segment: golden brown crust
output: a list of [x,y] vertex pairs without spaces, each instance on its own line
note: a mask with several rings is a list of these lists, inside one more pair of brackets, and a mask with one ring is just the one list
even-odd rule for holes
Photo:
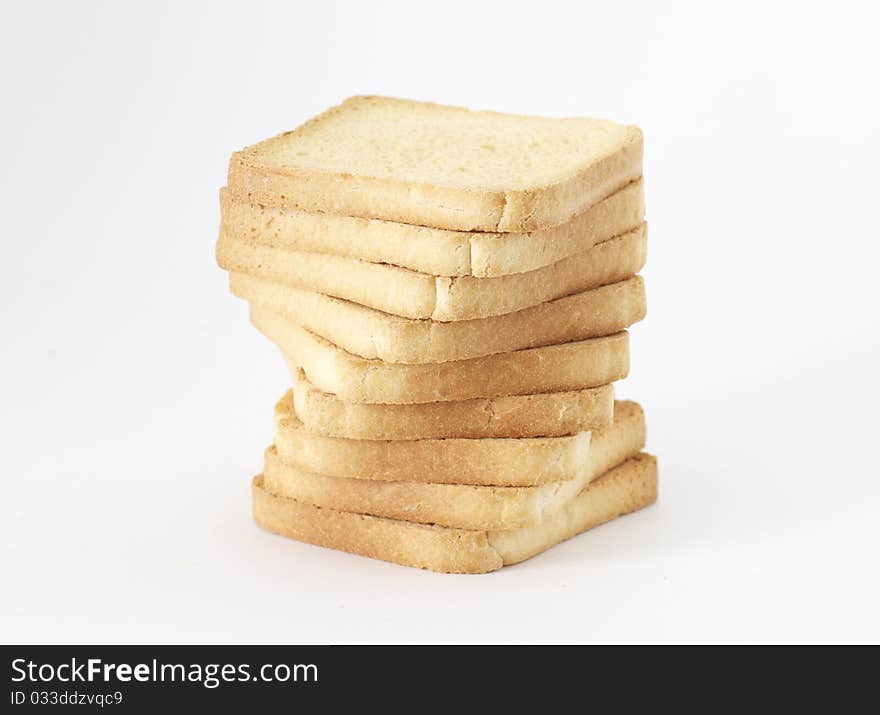
[[489,545],[485,532],[454,530],[350,513],[317,507],[275,495],[264,488],[263,478],[261,474],[252,481],[253,515],[257,523],[272,532],[308,543],[331,548],[403,565],[450,573],[481,573],[499,569],[503,564],[501,558]]
[[[584,448],[564,473],[559,480],[547,479],[546,471],[554,466],[552,459],[530,461],[531,476],[524,468],[517,472],[517,482],[536,486],[510,486],[507,476],[528,450],[517,450],[515,454],[505,454],[502,442],[511,443],[517,440],[440,440],[427,444],[420,442],[369,442],[331,439],[330,444],[320,442],[325,439],[284,423],[276,431],[276,444],[265,452],[264,479],[267,488],[274,493],[316,506],[465,529],[492,530],[516,529],[535,524],[576,496],[587,484],[640,451],[645,443],[645,423],[641,408],[634,403],[616,403],[614,425],[593,434],[592,445],[588,433],[583,434]],[[462,453],[462,442],[477,443],[491,441],[494,452],[475,476],[472,470],[472,459],[482,456]],[[377,472],[388,474],[389,461],[397,481],[379,481]],[[336,458],[338,452],[346,453],[344,462]],[[289,437],[291,432],[299,433],[291,444]],[[314,451],[326,459],[315,459]]]
[[560,226],[527,233],[511,233],[454,231],[389,221],[301,211],[236,201],[227,188],[221,189],[221,234],[233,240],[271,248],[328,254],[403,267],[425,274],[454,277],[459,276],[492,277],[532,271],[585,251],[598,243],[633,230],[643,222],[645,215],[643,181],[639,178]]
[[222,233],[215,248],[218,264],[225,270],[278,280],[376,309],[410,318],[429,318],[436,307],[436,277],[395,266],[374,263],[338,256],[280,249],[230,238]]
[[634,230],[644,222],[645,212],[643,179],[639,178],[567,222],[550,229],[523,234],[470,232],[470,274],[475,277],[487,278],[533,271],[587,251],[594,246]]
[[432,276],[396,266],[380,264],[339,256],[304,252],[275,247],[221,234],[217,247],[217,262],[226,270],[277,281],[349,301],[387,313],[413,319],[430,319],[443,322],[487,318],[517,311],[632,277],[644,266],[647,248],[646,223],[633,230],[549,265],[529,272],[490,278]]
[[508,563],[517,563],[581,532],[653,503],[657,495],[657,471],[655,458],[643,454],[629,460],[597,479],[561,510],[550,515],[537,525],[520,530],[496,531],[473,531],[414,523],[317,507],[273,494],[265,488],[262,474],[252,481],[253,512],[256,522],[270,531],[308,543],[328,547],[408,566],[449,573],[483,573],[495,570]]
[[417,364],[449,362],[609,335],[624,330],[646,315],[646,299],[643,279],[638,276],[519,311],[489,318],[448,322],[407,319],[311,291],[234,272],[230,277],[230,289],[233,294],[258,306],[273,310],[289,318],[304,328],[352,354],[391,363]]
[[407,404],[568,391],[609,384],[625,377],[629,368],[629,334],[625,331],[607,336],[569,343],[522,350],[459,361],[419,365],[391,364],[378,360],[368,360],[347,352],[305,330],[279,313],[251,306],[251,323],[282,350],[292,374],[301,369],[315,386],[348,401],[387,404]]
[[613,385],[574,391],[495,398],[402,405],[392,405],[349,402],[317,389],[299,371],[293,376],[293,395],[296,414],[309,430],[329,436],[358,439],[403,440],[438,438],[554,437],[605,427],[613,422]]
[[590,432],[547,438],[515,438],[391,440],[365,440],[330,437],[308,430],[293,412],[292,397],[289,392],[277,403],[275,411],[275,446],[282,460],[303,470],[330,476],[383,481],[411,481],[455,484],[529,486],[573,478],[587,461],[590,448]]
[[460,278],[436,278],[435,305],[431,316],[434,320],[451,321],[490,317],[517,311],[600,286],[625,280],[639,272],[645,264],[647,252],[647,225],[643,224],[632,231],[599,244],[590,249],[534,271],[491,278],[460,277]]

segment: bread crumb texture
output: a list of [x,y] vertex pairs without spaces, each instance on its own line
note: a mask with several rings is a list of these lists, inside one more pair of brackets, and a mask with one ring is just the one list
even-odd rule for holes
[[292,131],[249,149],[255,159],[281,167],[294,167],[465,188],[469,187],[496,190],[523,190],[552,184],[575,174],[587,163],[606,157],[620,148],[630,129],[607,120],[583,118],[548,118],[473,111],[428,103],[373,97],[354,97]]

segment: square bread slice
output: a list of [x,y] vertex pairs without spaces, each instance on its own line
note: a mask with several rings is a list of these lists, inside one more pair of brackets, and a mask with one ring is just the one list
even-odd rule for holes
[[642,453],[605,473],[563,506],[533,526],[503,531],[466,530],[347,512],[312,505],[274,494],[265,487],[263,474],[252,480],[253,514],[256,522],[269,531],[304,542],[409,566],[448,573],[483,573],[496,570],[503,566],[520,562],[578,534],[623,515],[646,507],[656,501],[658,489],[657,464],[653,456]]
[[450,362],[414,365],[386,363],[380,360],[368,360],[347,352],[306,330],[279,313],[252,305],[250,313],[252,324],[280,348],[292,373],[302,369],[311,382],[319,388],[353,402],[392,404],[424,403],[575,390],[608,384],[625,377],[629,369],[629,334],[624,331],[607,336]]
[[231,238],[266,246],[312,253],[322,253],[399,266],[430,275],[455,277],[459,276],[494,277],[535,270],[589,249],[596,244],[635,229],[644,221],[645,211],[643,181],[639,179],[592,206],[568,222],[552,228],[526,233],[495,233],[445,230],[376,219],[368,219],[280,208],[236,201],[227,188],[221,189],[221,233]]
[[[327,455],[333,447],[320,442],[328,440],[297,429],[277,430],[276,444],[265,451],[264,487],[275,494],[320,507],[464,529],[483,530],[507,530],[533,525],[563,506],[600,475],[639,453],[645,444],[645,423],[642,409],[632,401],[615,403],[614,423],[606,429],[569,438],[550,438],[543,440],[447,440],[392,442],[334,440],[343,453],[321,461],[332,462],[334,475],[304,469],[289,460],[315,462],[309,451]],[[577,444],[561,475],[559,467],[542,443],[556,440]],[[348,476],[338,477],[340,461],[352,466]],[[540,481],[532,486],[509,486],[511,480],[520,483],[529,478]],[[389,465],[399,476],[401,481],[385,481],[381,478],[389,475]]]
[[296,415],[308,430],[327,436],[364,440],[406,440],[460,438],[521,438],[565,436],[610,426],[613,416],[613,385],[572,391],[456,401],[393,405],[350,402],[318,389],[309,382],[302,370],[293,372],[292,398]]
[[527,232],[560,225],[642,175],[643,138],[640,129],[605,120],[582,118],[556,119],[495,113],[385,97],[353,97],[297,128],[233,154],[229,165],[228,188],[237,199],[263,205],[387,220],[454,230],[504,232]]
[[255,305],[282,314],[310,332],[357,356],[393,363],[418,364],[449,362],[609,335],[625,329],[644,318],[647,306],[643,279],[639,276],[562,298],[519,311],[489,318],[448,322],[409,319],[375,310],[361,305],[275,281],[266,280],[240,273],[231,273],[230,289],[233,294]]
[[414,319],[430,319],[443,322],[483,318],[510,313],[631,277],[640,271],[647,259],[647,226],[643,224],[632,231],[599,244],[590,249],[534,271],[492,278],[459,277],[455,278],[434,276],[395,266],[326,254],[309,253],[258,244],[246,240],[221,236],[217,245],[217,259],[220,266],[229,271],[276,280],[299,287],[350,301],[388,313]]

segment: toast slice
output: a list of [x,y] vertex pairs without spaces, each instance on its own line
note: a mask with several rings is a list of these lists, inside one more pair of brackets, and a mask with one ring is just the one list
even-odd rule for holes
[[[600,475],[639,453],[645,444],[645,423],[642,409],[633,402],[617,402],[613,425],[606,429],[569,438],[554,438],[577,445],[560,476],[560,469],[544,450],[527,443],[550,442],[554,439],[522,440],[526,445],[517,445],[518,440],[445,440],[400,442],[356,442],[342,447],[332,466],[336,469],[344,459],[351,465],[351,472],[345,477],[301,469],[289,460],[306,461],[303,453],[312,450],[310,435],[293,445],[284,430],[265,454],[264,485],[270,492],[320,507],[464,529],[483,530],[508,530],[533,525],[563,506]],[[381,481],[370,470],[388,477],[390,465],[401,481]],[[508,486],[509,482],[526,483],[530,477],[535,486]],[[475,461],[485,454],[489,457],[484,464]],[[534,447],[539,454],[529,454]]]
[[535,270],[589,249],[596,244],[635,229],[644,221],[645,211],[643,181],[638,179],[594,205],[568,222],[552,228],[528,233],[485,233],[446,230],[389,221],[283,209],[236,201],[227,188],[221,189],[221,233],[233,239],[273,247],[354,258],[373,263],[386,263],[437,276],[456,276],[494,277]]
[[292,397],[296,414],[307,430],[327,436],[364,440],[406,440],[460,438],[521,438],[565,436],[610,426],[613,416],[613,385],[574,391],[458,401],[395,405],[349,402],[314,387],[300,369],[293,373]]
[[529,486],[573,478],[587,458],[590,444],[590,431],[565,436],[534,438],[450,438],[407,440],[368,440],[331,437],[308,430],[294,413],[292,396],[289,391],[276,403],[274,415],[274,449],[282,462],[303,471],[334,477],[388,481],[428,482],[454,484]]
[[406,318],[445,321],[469,320],[507,314],[600,286],[624,280],[638,273],[645,264],[647,252],[646,224],[634,230],[535,271],[491,278],[458,277],[452,278],[429,275],[396,266],[373,263],[340,256],[294,251],[221,235],[217,245],[217,261],[226,270],[279,281],[349,301]]
[[448,322],[414,320],[377,311],[357,304],[299,288],[234,272],[230,277],[230,289],[233,294],[256,305],[282,314],[310,332],[355,355],[395,363],[416,364],[449,362],[609,335],[625,329],[645,317],[646,299],[643,279],[639,276],[508,314],[482,319]]
[[268,530],[301,541],[409,566],[449,573],[482,573],[520,562],[578,534],[625,514],[644,508],[656,501],[658,487],[656,458],[643,452],[612,469],[594,481],[561,508],[533,526],[504,531],[472,531],[353,513],[315,506],[274,494],[265,487],[263,474],[252,480],[253,514],[257,523]]
[[292,373],[301,368],[312,383],[321,389],[353,402],[392,404],[424,403],[575,390],[608,384],[627,376],[629,366],[629,334],[624,331],[608,336],[445,363],[413,365],[386,363],[380,360],[368,360],[347,352],[306,330],[282,314],[252,305],[250,313],[253,325],[280,348]]
[[642,175],[643,134],[637,127],[620,125],[606,120],[579,118],[555,119],[501,114],[384,97],[353,97],[297,128],[233,154],[229,165],[228,188],[236,198],[263,205],[380,219],[453,230],[505,232],[527,232],[560,225]]

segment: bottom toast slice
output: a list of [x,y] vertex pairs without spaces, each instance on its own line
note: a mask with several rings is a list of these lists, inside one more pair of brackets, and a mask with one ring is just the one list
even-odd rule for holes
[[582,532],[652,504],[657,498],[657,461],[652,455],[641,453],[603,474],[562,507],[533,526],[505,531],[471,531],[340,511],[324,507],[317,507],[271,493],[265,489],[262,475],[255,476],[252,483],[253,515],[258,524],[273,532],[305,542],[404,565],[448,573],[484,573],[522,561]]

